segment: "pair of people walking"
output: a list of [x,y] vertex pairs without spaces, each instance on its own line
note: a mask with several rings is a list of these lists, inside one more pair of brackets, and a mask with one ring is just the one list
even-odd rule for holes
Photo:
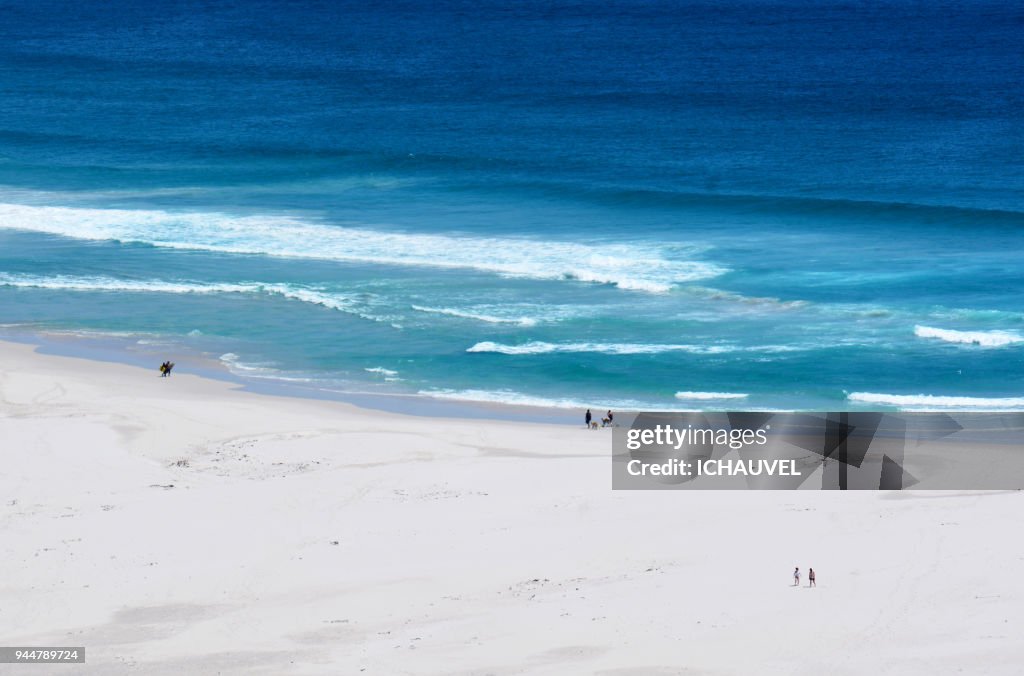
[[[809,568],[808,573],[808,587],[816,587],[816,576],[813,568]],[[793,586],[800,586],[801,575],[799,567],[796,567],[793,574],[794,581]]]

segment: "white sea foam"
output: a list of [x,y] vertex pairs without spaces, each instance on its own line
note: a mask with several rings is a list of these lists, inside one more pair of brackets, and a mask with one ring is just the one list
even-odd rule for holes
[[654,354],[670,352],[682,352],[696,354],[719,354],[735,352],[788,352],[803,349],[797,346],[774,345],[750,346],[670,344],[619,343],[576,342],[572,343],[553,343],[541,341],[533,341],[516,345],[511,345],[487,341],[483,341],[475,344],[465,351],[472,353],[496,353],[510,355],[523,355],[557,353],[597,353],[618,355],[635,354]]
[[692,352],[698,350],[699,346],[683,345],[666,345],[623,343],[592,343],[588,342],[570,343],[554,343],[539,341],[533,341],[516,345],[510,345],[488,341],[483,341],[475,344],[465,351],[472,353],[496,353],[510,355],[521,355],[559,353],[581,353],[586,352],[612,354],[644,354],[674,351],[681,351]]
[[366,372],[387,376],[386,380],[390,380],[390,377],[397,376],[398,372],[394,370],[387,369],[382,367],[374,367],[372,368],[366,368],[364,369]]
[[987,398],[977,397],[937,395],[918,394],[914,395],[904,395],[863,392],[853,392],[846,397],[849,401],[872,404],[895,406],[905,410],[943,410],[958,409],[1015,410],[1024,408],[1024,397]]
[[219,359],[228,369],[232,373],[236,375],[242,375],[250,377],[272,377],[277,371],[268,365],[259,365],[243,362],[239,356],[234,353],[228,352],[220,355]]
[[294,284],[251,282],[219,282],[203,283],[190,281],[136,280],[97,276],[93,277],[16,275],[0,273],[0,287],[32,288],[67,291],[190,294],[257,294],[274,295],[355,315],[373,321],[390,321],[389,318],[376,316],[363,311],[359,302],[353,296]]
[[422,313],[438,314],[479,321],[488,323],[503,324],[511,324],[528,327],[537,325],[537,319],[530,317],[504,317],[496,315],[452,308],[434,308],[416,305],[411,305],[412,309]]
[[683,409],[665,408],[663,404],[625,399],[595,402],[580,399],[560,398],[553,398],[530,395],[509,390],[490,390],[468,389],[464,390],[444,389],[420,390],[418,394],[438,399],[483,403],[537,407],[539,408],[574,409],[581,411],[588,408],[603,412],[606,408],[619,411],[638,410],[649,410],[670,411]]
[[984,347],[1001,347],[1024,342],[1024,336],[1012,331],[997,330],[983,331],[963,331],[937,328],[917,325],[914,330],[916,336],[923,338],[931,338],[953,343],[978,345]]
[[743,393],[706,392],[682,391],[676,393],[675,398],[683,400],[728,400],[745,399],[750,395]]
[[235,216],[212,212],[175,213],[155,210],[129,210],[31,206],[0,203],[0,228],[33,231],[80,239],[144,243],[159,247],[395,265],[477,270],[509,276],[536,279],[567,279],[615,285],[623,289],[660,293],[668,291],[677,283],[706,279],[722,274],[726,269],[704,261],[669,259],[661,246],[604,242],[598,250],[587,244],[535,239],[402,233],[359,227],[344,227],[284,216]]
[[167,339],[153,338],[143,338],[136,341],[136,345],[153,346],[169,346],[174,344],[172,340]]
[[0,286],[57,290],[84,291],[105,291],[212,294],[218,293],[246,292],[254,289],[254,285],[230,283],[211,283],[167,282],[159,280],[126,280],[109,277],[80,277],[59,275],[46,277],[33,275],[21,275],[0,273]]
[[318,379],[288,373],[280,370],[269,363],[253,363],[245,362],[235,353],[228,352],[220,355],[219,360],[235,375],[248,378],[267,379],[278,381],[294,383],[315,383]]
[[[116,339],[134,339],[140,336],[146,337],[154,334],[131,331],[102,330],[94,329],[57,329],[41,328],[38,333],[50,336],[66,336],[78,338],[95,339],[115,338]],[[17,326],[19,325],[13,324],[9,326]]]

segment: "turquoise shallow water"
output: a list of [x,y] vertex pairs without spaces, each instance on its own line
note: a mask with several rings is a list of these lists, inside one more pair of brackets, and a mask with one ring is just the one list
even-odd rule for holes
[[429,395],[434,398],[624,408],[1022,407],[1024,129],[1018,112],[1024,99],[1016,37],[1024,17],[1011,3],[826,5],[818,3],[394,3],[387,8],[259,3],[217,8],[186,2],[159,9],[133,3],[52,13],[21,3],[5,3],[0,58],[0,322],[10,330],[111,334],[168,352],[208,354],[247,379],[280,379],[331,390]]

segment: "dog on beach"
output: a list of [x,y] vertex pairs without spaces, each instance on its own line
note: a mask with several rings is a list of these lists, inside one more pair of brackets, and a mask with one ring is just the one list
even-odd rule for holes
[[612,425],[612,420],[609,418],[602,418],[601,421],[601,427],[608,427]]
[[597,421],[591,421],[590,424],[590,429],[594,430],[598,429],[598,425]]

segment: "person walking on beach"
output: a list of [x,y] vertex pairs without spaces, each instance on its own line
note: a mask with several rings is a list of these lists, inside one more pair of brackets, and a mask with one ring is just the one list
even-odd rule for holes
[[796,567],[793,574],[794,582],[793,586],[799,586],[800,582],[800,572],[799,567]]
[[590,410],[591,409],[587,409],[585,416],[585,427],[589,429],[592,419],[592,414]]
[[813,568],[809,568],[808,575],[809,587],[816,587],[816,583],[815,574]]

